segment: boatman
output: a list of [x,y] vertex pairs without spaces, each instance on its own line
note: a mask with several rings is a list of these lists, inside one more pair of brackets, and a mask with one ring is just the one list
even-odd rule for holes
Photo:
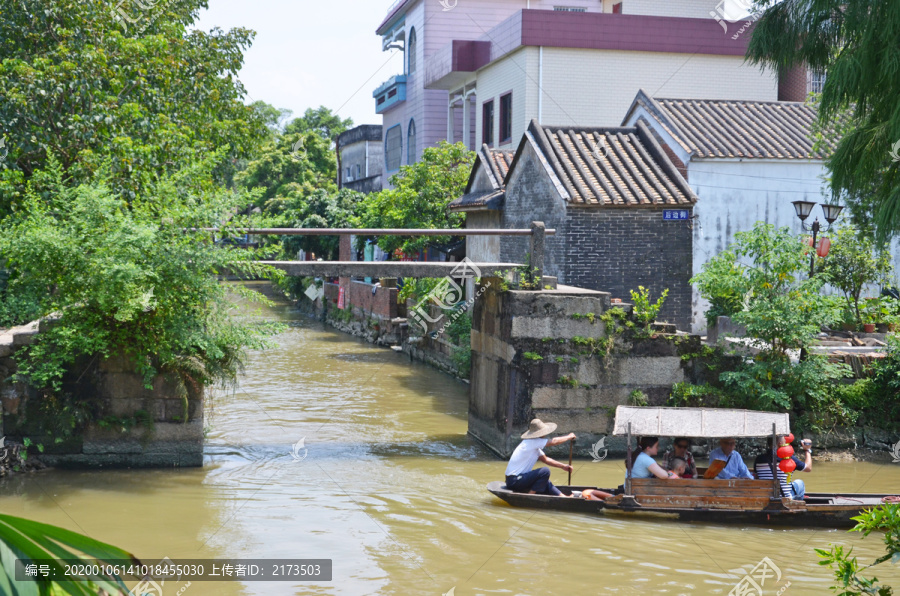
[[506,487],[515,493],[542,494],[558,496],[562,494],[550,481],[550,468],[543,467],[536,469],[532,469],[538,460],[547,465],[571,472],[572,466],[558,462],[546,456],[543,451],[544,447],[558,445],[575,440],[576,436],[572,433],[562,437],[556,437],[551,439],[543,438],[557,430],[557,424],[544,422],[539,419],[533,419],[530,424],[528,431],[521,435],[522,441],[513,452],[506,470]]

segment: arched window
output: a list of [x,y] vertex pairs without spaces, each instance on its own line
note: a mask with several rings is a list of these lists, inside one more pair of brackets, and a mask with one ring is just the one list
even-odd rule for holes
[[416,69],[417,45],[417,38],[415,29],[413,27],[410,31],[409,38],[407,45],[408,63],[408,74],[414,73]]
[[416,138],[416,129],[414,120],[411,119],[408,127],[407,150],[407,164],[412,164],[417,161]]
[[400,125],[395,125],[386,131],[384,145],[385,167],[386,171],[395,171],[399,169],[401,165],[402,153],[402,135]]

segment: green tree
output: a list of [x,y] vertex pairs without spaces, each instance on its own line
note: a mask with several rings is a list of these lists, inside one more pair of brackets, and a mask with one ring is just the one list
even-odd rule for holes
[[832,192],[862,212],[871,211],[879,241],[883,242],[900,229],[900,159],[894,158],[900,151],[900,82],[898,74],[900,50],[897,45],[897,32],[900,27],[900,4],[894,0],[785,0],[776,3],[772,0],[757,0],[757,4],[766,10],[756,24],[748,49],[748,59],[753,63],[768,66],[780,72],[801,64],[827,73],[819,107],[818,120],[827,125],[834,123],[845,113],[850,114],[847,129],[827,162]]
[[[266,204],[266,214],[271,215],[269,222],[274,227],[305,228],[351,228],[362,206],[365,196],[361,193],[347,189],[330,192],[324,189],[319,189],[308,194],[298,193],[289,193],[287,197],[274,199]],[[337,260],[339,249],[339,239],[334,236],[286,236],[281,241],[284,255],[288,258],[296,258],[296,253],[301,249],[328,260]]]
[[261,189],[257,201],[259,206],[264,206],[267,202],[301,198],[307,196],[319,188],[329,192],[336,191],[337,164],[335,154],[327,140],[312,132],[294,132],[276,136],[272,142],[265,146],[257,157],[248,163],[246,169],[236,175],[235,180],[238,186],[245,189]]
[[[798,417],[800,426],[817,427],[829,421],[842,421],[847,414],[835,394],[833,383],[849,374],[845,366],[828,363],[824,357],[812,353],[795,363],[799,355],[806,353],[821,327],[834,321],[839,314],[832,300],[821,295],[822,277],[806,278],[809,246],[786,229],[759,222],[752,231],[737,233],[735,242],[725,251],[714,257],[691,282],[697,283],[704,298],[728,305],[734,321],[747,329],[747,335],[756,353],[735,370],[721,373],[720,378],[733,405],[763,410],[789,410]],[[735,310],[735,303],[740,303],[740,310]]]
[[273,135],[281,133],[285,126],[285,122],[292,114],[292,110],[281,108],[277,108],[263,101],[256,101],[250,104],[261,120]]
[[[365,202],[364,211],[359,220],[359,227],[372,228],[402,228],[447,229],[461,227],[465,220],[461,214],[449,213],[447,209],[448,204],[464,192],[475,156],[475,152],[470,151],[461,143],[451,144],[443,140],[437,147],[429,147],[424,150],[421,159],[414,164],[402,166],[398,174],[392,176],[391,183],[394,187],[369,196]],[[398,249],[408,252],[416,252],[428,245],[447,241],[447,237],[427,238],[407,238],[391,236],[378,237],[378,245],[388,253]]]
[[[0,126],[9,154],[0,164],[0,216],[18,208],[24,197],[26,182],[32,181],[32,190],[47,199],[48,191],[37,184],[37,173],[46,168],[52,156],[60,165],[66,185],[73,186],[90,181],[101,172],[113,191],[131,201],[197,156],[228,147],[233,161],[251,152],[266,135],[265,123],[256,109],[243,104],[244,89],[236,77],[254,34],[246,29],[202,31],[190,28],[201,8],[207,7],[207,0],[181,0],[157,3],[144,11],[129,1],[116,5],[105,0],[24,0],[5,3],[0,13]],[[220,164],[219,178],[227,180],[229,159]]]
[[861,566],[856,557],[852,557],[852,548],[845,550],[841,545],[831,545],[831,550],[815,549],[821,560],[818,564],[832,568],[836,583],[832,590],[839,596],[862,596],[866,595],[891,596],[894,592],[890,586],[880,585],[877,577],[867,578],[861,574],[880,564],[889,561],[896,564],[900,559],[900,506],[893,504],[880,506],[865,510],[861,515],[853,518],[858,524],[850,531],[861,532],[865,538],[873,532],[883,533],[886,554],[878,558],[871,565]]
[[303,115],[295,119],[285,127],[285,134],[312,132],[328,141],[334,141],[337,136],[353,126],[353,122],[351,118],[342,119],[325,106],[321,106],[316,109],[308,108]]
[[862,235],[853,227],[843,227],[834,234],[834,241],[828,257],[822,260],[821,273],[830,284],[841,291],[845,299],[847,311],[852,312],[859,326],[863,323],[860,308],[861,295],[868,285],[885,285],[889,280],[893,271],[890,255],[886,250],[879,249],[873,240]]

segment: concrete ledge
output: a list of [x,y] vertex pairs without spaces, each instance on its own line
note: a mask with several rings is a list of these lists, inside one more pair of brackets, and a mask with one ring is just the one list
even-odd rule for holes
[[32,344],[34,342],[39,331],[39,321],[35,321],[30,323],[12,328],[7,331],[7,334],[12,335],[12,346],[24,346]]
[[663,386],[670,388],[674,383],[686,381],[686,376],[682,367],[680,357],[669,356],[648,358],[634,357],[614,357],[608,365],[603,358],[593,358],[581,361],[578,366],[576,378],[583,384],[588,385],[613,384],[618,385],[649,386]]
[[48,466],[76,469],[107,468],[161,468],[184,467],[203,467],[203,457],[202,452],[192,452],[172,450],[171,451],[137,454],[84,454],[44,455],[40,457],[40,461]]
[[[461,262],[456,262],[358,261],[260,261],[261,264],[272,266],[283,271],[289,276],[336,277],[370,277],[374,278],[395,277],[413,277],[442,278],[453,272],[462,273]],[[502,277],[509,271],[522,265],[514,263],[475,263],[468,269],[468,275],[458,275],[458,277]],[[477,268],[478,273],[473,273],[472,268]]]
[[570,339],[577,336],[596,338],[606,337],[606,327],[603,322],[597,321],[593,324],[584,319],[577,319],[553,317],[539,317],[513,316],[511,323],[511,329],[510,334],[512,338],[527,338],[540,339],[546,337],[551,337],[555,339]]

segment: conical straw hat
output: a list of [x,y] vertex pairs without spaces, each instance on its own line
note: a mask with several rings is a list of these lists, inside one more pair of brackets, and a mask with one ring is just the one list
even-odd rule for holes
[[557,424],[553,423],[546,423],[538,419],[533,419],[530,424],[528,431],[521,435],[521,439],[529,439],[538,438],[553,433],[557,428]]

